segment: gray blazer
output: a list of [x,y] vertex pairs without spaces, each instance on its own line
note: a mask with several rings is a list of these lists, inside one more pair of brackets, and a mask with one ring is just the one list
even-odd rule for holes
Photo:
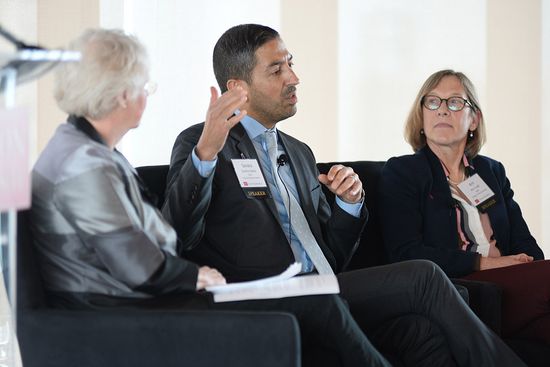
[[31,220],[46,290],[58,292],[79,292],[128,297],[147,297],[151,294],[167,293],[173,291],[195,291],[198,266],[176,256],[176,234],[157,209],[143,199],[134,169],[121,154],[108,148],[88,121],[71,116],[68,123],[60,125],[38,160],[32,172],[32,197]]

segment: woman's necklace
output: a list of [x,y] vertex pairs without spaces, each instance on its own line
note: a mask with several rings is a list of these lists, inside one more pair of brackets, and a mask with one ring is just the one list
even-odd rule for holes
[[456,186],[460,183],[465,180],[466,176],[465,171],[465,166],[464,169],[461,169],[460,164],[459,167],[460,172],[461,170],[462,176],[461,180],[457,182],[451,179],[451,172],[442,160],[440,160],[441,165],[442,164],[445,174],[446,177],[449,183],[450,183],[454,186]]
[[448,176],[447,175],[447,179],[452,185],[456,186],[460,183],[464,181],[466,177],[465,172],[465,170],[462,170],[462,176],[461,180],[457,182],[451,179],[450,174],[450,172]]

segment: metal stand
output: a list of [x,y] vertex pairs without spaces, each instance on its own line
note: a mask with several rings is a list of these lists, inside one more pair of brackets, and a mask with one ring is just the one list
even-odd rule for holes
[[[17,210],[24,207],[10,207],[19,205],[9,201],[1,204],[4,211],[7,206],[7,211],[0,213],[0,278],[4,278],[4,282],[0,282],[0,367],[16,367],[21,365],[16,335],[17,315],[17,247]],[[80,53],[76,52],[60,50],[50,50],[28,45],[20,41],[0,26],[0,36],[5,38],[17,47],[17,52],[8,54],[0,53],[0,93],[4,99],[4,106],[7,111],[15,106],[15,97],[16,85],[28,81],[34,80],[52,69],[60,63],[80,60]]]
[[[17,217],[16,209],[12,208],[5,212],[0,213],[0,252],[1,258],[0,264],[5,284],[0,285],[5,287],[8,291],[7,293],[10,306],[8,314],[0,314],[0,367],[10,367],[15,365],[16,346],[17,302],[16,296],[17,292],[16,283],[16,269]],[[3,91],[5,108],[10,110],[15,104],[15,90],[17,78],[17,71],[13,68],[8,67],[0,71],[0,85],[5,86]]]

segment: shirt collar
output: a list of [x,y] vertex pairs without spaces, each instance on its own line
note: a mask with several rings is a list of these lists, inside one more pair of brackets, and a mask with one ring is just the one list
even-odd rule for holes
[[[248,135],[251,140],[253,140],[267,131],[268,129],[260,123],[251,117],[247,115],[240,121],[241,124],[244,128]],[[275,127],[271,130],[276,132],[276,128]]]
[[[107,147],[108,147],[107,143],[103,139],[91,123],[84,117],[77,116],[73,115],[68,115],[67,122],[72,125],[78,130],[85,134],[87,137],[96,142]],[[112,150],[119,155],[124,156],[115,148]]]
[[93,126],[86,118],[73,115],[69,115],[67,120],[69,124],[73,125],[76,129],[80,131],[86,135],[91,139],[103,145],[107,145],[103,139],[97,131]]

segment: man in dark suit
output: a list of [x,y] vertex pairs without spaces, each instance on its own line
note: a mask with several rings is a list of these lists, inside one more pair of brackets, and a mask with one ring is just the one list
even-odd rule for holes
[[[367,335],[392,317],[416,314],[428,319],[440,328],[457,365],[514,366],[523,364],[468,308],[450,282],[435,264],[425,261],[414,261],[345,273],[341,273],[354,251],[367,217],[362,184],[351,168],[338,165],[332,167],[326,175],[318,175],[313,154],[306,144],[276,129],[276,124],[296,113],[298,78],[292,68],[292,57],[277,32],[265,26],[249,24],[232,27],[221,36],[214,49],[214,71],[223,95],[219,98],[214,88],[205,123],[193,126],[179,134],[174,146],[168,178],[167,199],[162,212],[177,230],[181,248],[196,262],[215,267],[230,281],[253,279],[278,273],[295,261],[302,263],[302,272],[337,273],[343,297],[349,304],[353,316]],[[426,341],[410,332],[408,336],[409,348],[408,362],[417,365],[438,364],[437,356],[426,350]],[[326,185],[337,197],[335,205],[331,209],[323,194],[320,184]]]

